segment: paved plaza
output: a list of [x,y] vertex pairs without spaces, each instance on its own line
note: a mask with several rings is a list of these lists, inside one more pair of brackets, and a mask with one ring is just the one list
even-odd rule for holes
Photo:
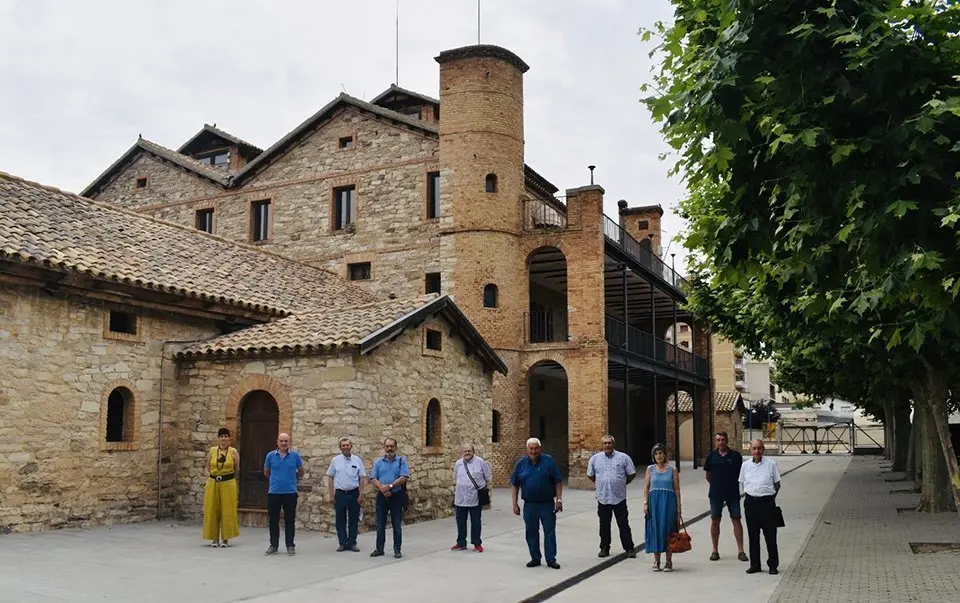
[[[879,458],[867,457],[797,455],[777,458],[784,476],[781,503],[787,526],[780,530],[781,575],[744,575],[747,564],[738,561],[729,523],[725,521],[721,535],[721,561],[709,562],[709,519],[697,519],[708,511],[704,474],[685,465],[681,475],[685,514],[693,541],[693,551],[676,557],[674,574],[651,572],[651,557],[598,559],[597,517],[592,491],[565,491],[565,508],[558,523],[559,570],[523,567],[528,559],[521,520],[509,512],[509,490],[494,491],[494,508],[484,514],[484,553],[448,551],[456,536],[452,518],[407,526],[404,531],[404,559],[371,558],[373,533],[360,535],[361,553],[335,552],[336,540],[330,536],[302,531],[297,534],[297,556],[264,557],[266,530],[246,528],[230,549],[210,549],[200,538],[198,524],[165,522],[0,536],[0,601],[175,601],[300,603],[334,596],[355,601],[391,600],[424,602],[494,602],[624,600],[704,601],[722,597],[744,602],[847,601],[949,601],[960,589],[958,553],[912,554],[909,542],[960,541],[960,524],[953,515],[928,516],[896,510],[916,501],[916,494],[888,492],[908,487],[906,482],[889,482]],[[638,479],[629,490],[635,541],[643,541],[642,484]]]

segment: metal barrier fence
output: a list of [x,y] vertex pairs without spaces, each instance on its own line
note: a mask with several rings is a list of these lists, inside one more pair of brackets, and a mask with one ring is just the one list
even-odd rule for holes
[[[781,421],[769,429],[765,429],[762,437],[769,442],[775,442],[777,454],[856,454],[860,452],[875,452],[882,451],[884,447],[884,428],[882,424],[874,424],[858,425],[853,422],[787,422]],[[744,430],[744,439],[750,438],[750,430]],[[751,437],[761,437],[761,430],[754,430],[757,435]]]

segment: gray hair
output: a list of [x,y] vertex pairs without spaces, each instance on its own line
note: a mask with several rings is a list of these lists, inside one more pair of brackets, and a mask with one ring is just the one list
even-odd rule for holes
[[526,446],[528,447],[532,445],[537,445],[542,447],[542,443],[539,439],[535,437],[530,437],[526,442]]
[[601,442],[608,439],[613,443],[615,444],[616,442],[615,438],[611,435],[607,434],[601,437]]
[[651,448],[651,459],[656,462],[655,458],[658,451],[663,452],[666,458],[666,450],[663,444],[657,443]]
[[475,449],[473,445],[468,443],[464,443],[461,447],[461,451],[462,451],[466,449],[470,449],[471,451],[475,452]]

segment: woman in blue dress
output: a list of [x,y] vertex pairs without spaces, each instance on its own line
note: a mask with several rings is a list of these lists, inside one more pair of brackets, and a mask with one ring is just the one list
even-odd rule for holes
[[646,520],[645,527],[646,553],[654,553],[653,571],[661,571],[661,553],[666,552],[666,561],[662,571],[673,572],[672,557],[668,547],[668,535],[676,529],[676,520],[681,510],[679,474],[673,466],[668,464],[666,452],[662,444],[656,444],[650,453],[654,464],[647,466],[644,489],[645,496],[644,511]]

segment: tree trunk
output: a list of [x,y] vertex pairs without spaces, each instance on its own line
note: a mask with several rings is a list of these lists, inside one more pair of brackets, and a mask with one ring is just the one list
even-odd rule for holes
[[884,415],[883,419],[884,431],[884,436],[883,459],[894,460],[896,443],[894,426],[895,422],[893,411],[893,402],[891,398],[886,397],[881,401]]
[[908,471],[910,460],[910,449],[912,444],[913,432],[911,428],[910,417],[911,406],[909,398],[902,396],[896,399],[893,406],[894,430],[894,453],[892,471]]
[[952,510],[960,514],[960,467],[957,462],[957,455],[953,448],[953,442],[950,438],[949,412],[947,408],[947,399],[949,395],[947,373],[934,367],[921,356],[927,370],[924,381],[924,399],[920,401],[921,405],[926,403],[928,412],[924,422],[924,438],[932,442],[938,441],[940,445],[940,453],[943,463],[932,470],[945,472],[941,493],[937,496],[946,498],[948,502],[943,511]]

